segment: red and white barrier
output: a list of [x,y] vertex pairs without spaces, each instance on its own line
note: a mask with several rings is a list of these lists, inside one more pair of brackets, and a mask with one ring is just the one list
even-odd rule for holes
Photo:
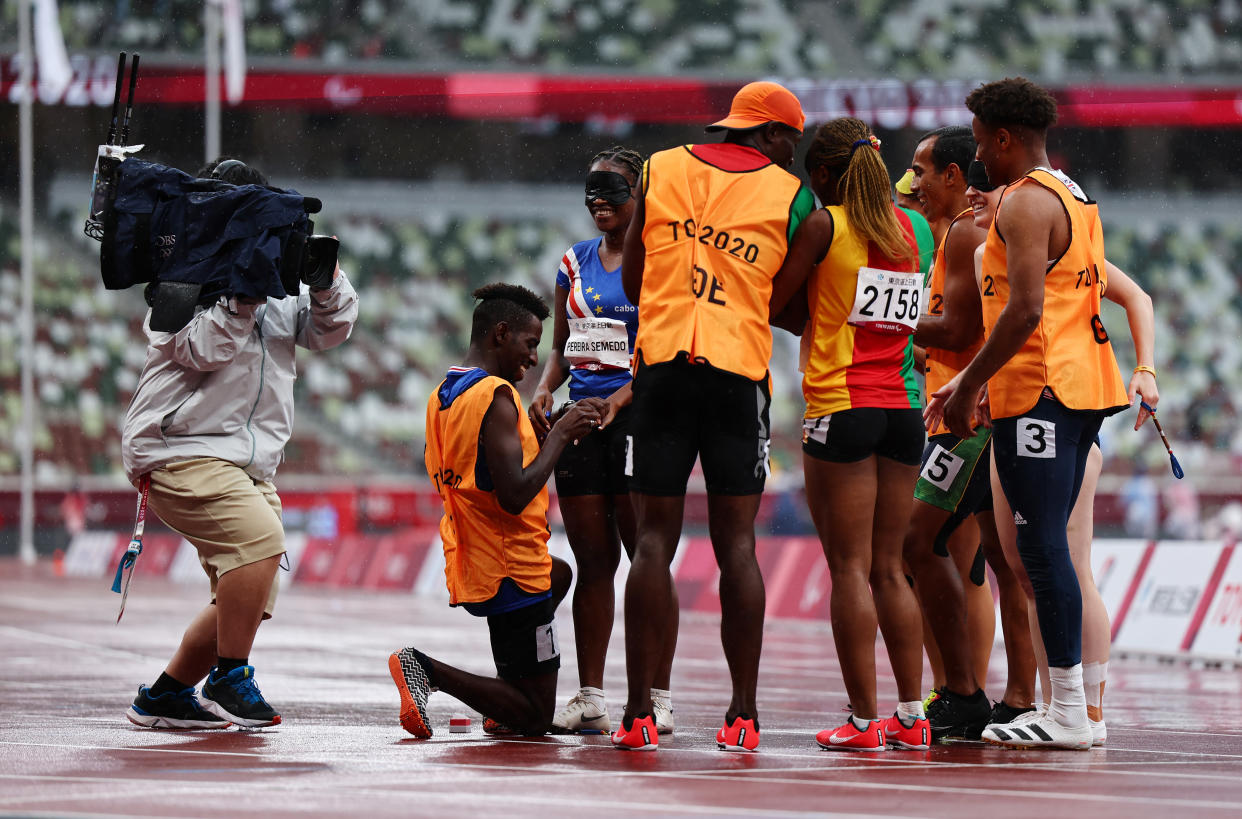
[[1220,658],[1242,658],[1242,549],[1238,549],[1235,544],[1230,544],[1223,549],[1201,609],[1204,614],[1201,620],[1195,620],[1184,644],[1193,655]]
[[1121,609],[1109,612],[1113,619],[1114,646],[1116,651],[1149,652],[1168,655],[1185,651],[1200,607],[1211,591],[1210,582],[1223,548],[1220,542],[1165,541],[1145,546],[1136,571],[1131,577],[1125,601]]
[[[1212,661],[1242,661],[1242,549],[1222,541],[1160,541],[1101,539],[1093,543],[1093,572],[1113,623],[1114,652],[1188,657]],[[292,573],[281,582],[329,588],[356,588],[407,592],[448,602],[444,581],[444,560],[436,528],[421,525],[376,535],[351,534],[332,539],[292,533],[286,538]],[[821,544],[816,537],[759,537],[756,554],[765,579],[768,617],[828,621],[831,583]],[[708,538],[696,536],[683,539],[672,567],[683,611],[719,613],[719,571]],[[126,533],[85,531],[73,539],[64,560],[66,574],[109,579],[130,538]],[[137,574],[167,576],[186,583],[201,582],[203,576],[194,549],[175,534],[157,533],[146,536]],[[573,562],[564,534],[556,533],[549,544],[551,553]],[[617,576],[618,606],[622,598],[626,565],[624,560]]]

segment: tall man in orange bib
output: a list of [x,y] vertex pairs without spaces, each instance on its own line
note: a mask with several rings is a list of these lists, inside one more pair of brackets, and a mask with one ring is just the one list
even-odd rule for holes
[[388,668],[401,696],[401,725],[420,739],[432,736],[426,700],[438,688],[520,734],[542,734],[549,728],[554,712],[556,683],[560,660],[553,613],[571,584],[569,565],[548,555],[547,480],[563,450],[601,424],[604,403],[593,397],[577,402],[555,422],[541,447],[513,386],[537,363],[537,349],[549,308],[537,295],[520,286],[499,283],[477,288],[469,351],[462,366],[452,367],[430,398],[427,410],[425,464],[445,507],[439,530],[444,547],[450,604],[487,619],[498,679],[468,673],[431,658],[413,647],[391,654]]
[[1037,614],[1050,668],[1052,694],[1047,712],[1028,720],[986,727],[983,739],[1008,746],[1089,749],[1092,741],[1083,686],[1081,657],[1082,599],[1068,548],[1066,525],[1081,485],[1089,450],[1104,417],[1128,406],[1127,394],[1100,313],[1105,256],[1097,207],[1070,178],[1049,168],[1045,133],[1057,120],[1056,102],[1048,92],[1020,77],[984,84],[967,97],[978,154],[992,183],[1008,185],[985,243],[982,265],[982,307],[986,342],[956,380],[934,394],[943,402],[944,420],[952,433],[966,439],[974,435],[970,425],[983,386],[987,386],[997,473],[1014,515],[1019,553],[1034,590]]
[[638,538],[625,592],[626,655],[629,693],[621,728],[612,736],[616,748],[653,751],[658,743],[650,694],[663,640],[659,631],[673,602],[670,568],[680,534],[687,481],[698,456],[708,492],[710,534],[721,575],[722,641],[732,680],[732,699],[716,741],[722,750],[754,751],[759,741],[756,695],[765,601],[762,577],[755,556],[754,524],[768,469],[770,328],[768,306],[772,283],[799,223],[815,208],[812,194],[788,171],[806,118],[796,97],[778,83],[755,82],[744,87],[734,96],[729,115],[707,129],[726,132],[722,143],[681,146],[653,154],[645,166],[636,210],[623,247],[623,282],[627,297],[639,310],[629,456]]
[[[1005,560],[993,520],[990,481],[990,429],[976,423],[975,437],[961,441],[941,425],[931,429],[915,493],[915,502],[903,553],[918,585],[919,598],[933,639],[927,642],[939,649],[941,664],[935,700],[926,708],[933,738],[960,737],[977,740],[986,724],[1004,722],[1031,708],[1034,667],[1022,590]],[[925,306],[913,341],[926,348],[926,381],[928,394],[935,392],[970,362],[983,343],[980,293],[974,277],[974,252],[986,239],[987,229],[975,226],[966,196],[969,168],[974,160],[976,143],[969,127],[945,126],[922,136],[912,159],[914,187],[937,234],[937,249]],[[998,578],[1008,658],[1017,665],[1002,700],[992,709],[982,692],[993,641],[993,598],[986,582],[984,553]]]

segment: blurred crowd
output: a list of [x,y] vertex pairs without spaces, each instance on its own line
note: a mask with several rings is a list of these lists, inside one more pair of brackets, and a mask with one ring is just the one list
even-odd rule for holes
[[[1232,340],[1242,336],[1242,291],[1234,271],[1242,253],[1242,228],[1184,221],[1165,223],[1151,221],[1107,231],[1106,246],[1109,259],[1133,276],[1151,295],[1155,303],[1157,351],[1162,383],[1169,385],[1162,391],[1159,417],[1181,442],[1178,454],[1189,470],[1196,466],[1201,474],[1216,465],[1229,463],[1233,472],[1242,469],[1242,432],[1238,425],[1238,411],[1242,404],[1242,387],[1232,380],[1242,368],[1242,352]],[[1167,455],[1147,437],[1127,433],[1123,417],[1108,426],[1107,451],[1114,457],[1135,458],[1147,466],[1165,464]],[[1115,339],[1128,336],[1122,312],[1105,313],[1106,325]],[[1123,342],[1113,344],[1123,368],[1133,366],[1133,349]]]
[[[1023,73],[1046,77],[1159,74],[1167,79],[1236,72],[1242,65],[1242,6],[1235,0],[1016,0],[863,0],[849,5],[821,0],[469,0],[242,0],[246,22],[246,45],[250,55],[340,61],[380,58],[446,66],[506,65],[550,70],[586,66],[597,70],[775,72],[793,75],[805,72],[973,78]],[[62,24],[71,49],[116,49],[182,53],[202,51],[202,3],[197,0],[60,0]]]
[[1072,76],[1162,75],[1166,79],[1236,71],[1242,64],[1242,6],[1232,0],[1029,0],[865,0],[842,7],[852,9],[857,41],[864,44],[866,63],[896,76],[915,77],[926,74],[967,78],[1024,74],[1056,79]]
[[[297,384],[298,427],[287,449],[283,472],[315,474],[405,474],[421,465],[423,414],[419,408],[467,338],[473,303],[467,294],[502,271],[507,280],[550,292],[560,256],[576,237],[564,223],[527,216],[504,221],[490,218],[443,218],[421,223],[386,221],[368,217],[321,220],[318,229],[345,237],[340,262],[365,297],[351,343],[303,361]],[[106,291],[98,275],[98,245],[82,236],[77,218],[66,214],[60,226],[41,225],[35,247],[35,391],[40,408],[35,442],[40,480],[68,482],[76,475],[119,475],[119,420],[131,397],[144,362],[145,344],[141,328],[145,306],[140,289]],[[15,474],[20,467],[15,442],[20,413],[19,311],[20,307],[20,240],[16,209],[0,204],[0,397],[0,474]]]
[[[554,69],[581,65],[661,71],[697,68],[726,68],[738,71],[796,71],[811,67],[827,67],[832,61],[828,50],[794,22],[792,4],[784,0],[718,0],[707,4],[673,0],[548,0],[517,3],[506,0],[243,0],[247,49],[252,55],[323,60],[329,62],[370,59],[429,62],[437,65],[495,63]],[[106,3],[87,0],[61,0],[62,22],[71,49],[119,48],[174,52],[201,51],[203,38],[202,3],[189,0],[118,0]]]
[[[589,226],[536,213],[475,217],[434,212],[414,219],[348,214],[321,221],[318,229],[343,237],[341,262],[362,295],[360,317],[350,344],[304,361],[298,384],[298,428],[287,450],[283,474],[406,474],[420,463],[423,419],[420,406],[468,337],[472,288],[500,277],[550,296],[559,257]],[[1233,271],[1242,259],[1242,226],[1199,225],[1188,221],[1153,221],[1116,227],[1107,234],[1108,256],[1144,286],[1155,299],[1161,392],[1160,419],[1173,436],[1178,456],[1191,476],[1242,474],[1242,387],[1230,378],[1242,369],[1242,290]],[[145,347],[140,328],[145,305],[139,290],[105,291],[97,273],[98,246],[81,235],[78,219],[66,214],[59,225],[41,224],[36,249],[35,387],[40,407],[36,440],[39,478],[67,483],[77,475],[116,475],[120,467],[118,426],[141,371]],[[20,411],[20,358],[18,353],[19,245],[17,209],[0,205],[0,452],[0,473],[15,474],[19,468],[15,437]],[[796,475],[799,455],[795,432],[801,404],[793,339],[778,331],[774,363],[773,443],[778,485],[782,468]],[[1132,432],[1132,412],[1110,419],[1103,433],[1107,470],[1120,477],[1167,475],[1168,457],[1151,431]],[[1123,370],[1134,366],[1123,312],[1104,315]]]

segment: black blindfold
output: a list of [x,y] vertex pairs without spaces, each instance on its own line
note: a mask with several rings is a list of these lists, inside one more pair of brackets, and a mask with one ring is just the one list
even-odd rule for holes
[[973,160],[968,167],[966,174],[966,181],[969,187],[973,187],[977,190],[984,193],[994,190],[997,186],[990,182],[983,162],[979,160]]
[[588,173],[585,185],[586,203],[588,207],[594,200],[601,200],[613,205],[622,205],[631,198],[631,186],[628,180],[619,173],[607,171],[593,171]]

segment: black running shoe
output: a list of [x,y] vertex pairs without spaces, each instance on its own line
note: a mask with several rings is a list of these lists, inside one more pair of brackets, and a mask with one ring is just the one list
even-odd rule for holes
[[989,725],[996,724],[1008,724],[1014,719],[1022,714],[1032,712],[1036,709],[1033,707],[1020,708],[1009,705],[1003,701],[994,702],[988,722]]
[[203,709],[196,698],[194,687],[189,687],[177,692],[168,692],[158,696],[153,696],[148,686],[139,686],[138,694],[126,714],[127,718],[136,725],[155,729],[216,730],[229,727],[231,723]]
[[282,718],[263,698],[253,678],[254,666],[246,665],[234,669],[226,674],[217,676],[213,667],[202,688],[201,703],[205,709],[241,727],[264,727],[279,724]]
[[953,738],[972,740],[979,740],[991,714],[991,708],[988,700],[981,688],[968,697],[945,688],[939,688],[938,692],[939,696],[929,706],[926,713],[934,741]]

